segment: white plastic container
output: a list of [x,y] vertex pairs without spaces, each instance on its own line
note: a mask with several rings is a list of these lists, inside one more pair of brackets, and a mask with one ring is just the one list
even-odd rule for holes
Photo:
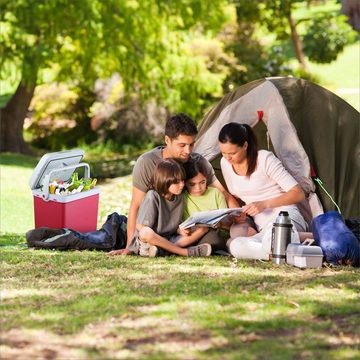
[[291,265],[301,268],[322,268],[323,254],[322,249],[318,246],[310,246],[310,242],[306,243],[304,242],[303,244],[295,243],[291,243],[287,246],[286,255],[286,262]]

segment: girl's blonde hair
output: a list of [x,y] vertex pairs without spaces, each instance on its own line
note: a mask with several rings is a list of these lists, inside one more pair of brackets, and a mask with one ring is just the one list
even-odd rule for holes
[[169,187],[173,184],[175,184],[185,180],[185,172],[183,167],[180,163],[173,159],[166,159],[158,163],[155,169],[152,179],[152,188],[162,196],[168,195],[169,191]]

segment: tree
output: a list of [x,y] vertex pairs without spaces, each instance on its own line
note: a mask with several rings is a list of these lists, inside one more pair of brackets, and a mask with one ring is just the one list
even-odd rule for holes
[[[324,11],[312,15],[308,10],[305,15],[295,19],[294,12],[300,7],[309,9],[312,5],[312,0],[259,0],[254,2],[250,2],[246,0],[234,0],[237,7],[238,22],[249,21],[249,15],[253,24],[261,25],[265,25],[269,32],[276,35],[277,40],[284,41],[290,38],[293,45],[295,55],[301,67],[306,70],[307,66],[305,59],[303,40],[306,40],[306,54],[309,55],[311,49],[311,58],[316,59],[321,58],[323,62],[329,62],[335,59],[344,46],[351,41],[350,29],[345,23],[345,18],[340,16],[340,5],[338,5],[336,10]],[[306,28],[305,35],[300,35],[298,29],[300,24]],[[315,43],[311,38],[315,37],[321,40]],[[330,45],[334,40],[337,44],[337,46]],[[327,46],[324,49],[324,40]]]
[[[65,81],[91,89],[96,78],[109,76],[115,71],[121,75],[126,94],[137,93],[143,99],[153,97],[169,103],[179,100],[178,96],[167,98],[168,88],[175,85],[182,100],[187,101],[198,97],[198,91],[208,91],[204,83],[210,81],[207,86],[216,87],[221,81],[220,77],[211,77],[210,71],[207,77],[197,79],[198,72],[207,69],[190,70],[194,76],[190,87],[186,85],[184,73],[189,72],[189,67],[199,66],[199,62],[185,64],[184,44],[185,32],[194,31],[217,31],[226,18],[224,11],[225,0],[213,0],[211,6],[204,0],[177,0],[167,1],[145,0],[36,0],[0,0],[0,34],[1,44],[0,51],[1,79],[5,78],[12,72],[17,71],[18,87],[4,108],[0,110],[1,126],[0,151],[26,152],[29,150],[23,138],[22,132],[24,120],[36,86],[51,75],[51,80]],[[180,58],[182,66],[177,67]]]

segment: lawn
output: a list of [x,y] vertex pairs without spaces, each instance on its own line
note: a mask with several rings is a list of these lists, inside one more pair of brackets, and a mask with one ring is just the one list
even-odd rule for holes
[[360,112],[360,46],[358,42],[345,48],[343,53],[341,53],[336,61],[329,64],[317,64],[309,62],[309,70],[318,77],[322,86],[335,93],[349,103]]
[[[229,257],[193,258],[168,257],[151,259],[132,256],[108,257],[104,252],[78,251],[64,252],[26,249],[24,231],[33,227],[31,193],[27,184],[36,159],[1,154],[1,219],[0,251],[1,261],[1,359],[211,359],[355,359],[360,357],[360,269],[348,267],[327,267],[302,270],[289,266],[274,266],[270,263],[258,261],[237,261]],[[100,224],[109,212],[125,213],[129,202],[131,177],[125,176],[101,183]],[[11,190],[12,196],[3,197]]]

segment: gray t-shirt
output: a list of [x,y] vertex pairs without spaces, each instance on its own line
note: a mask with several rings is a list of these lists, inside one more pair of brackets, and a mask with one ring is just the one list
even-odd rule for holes
[[[162,150],[165,147],[157,147],[152,150],[145,153],[138,158],[134,167],[132,175],[133,179],[133,186],[146,193],[149,190],[152,176],[156,166],[159,162],[163,160],[162,155]],[[207,184],[210,185],[216,180],[216,176],[214,170],[209,162],[201,155],[196,153],[192,153],[191,158],[195,160],[203,163],[205,167],[207,175]]]
[[[172,201],[167,200],[162,196],[160,196],[155,190],[149,190],[146,195],[141,204],[139,210],[136,223],[148,226],[154,230],[158,234],[168,239],[175,234],[181,221],[183,213],[183,195],[175,196]],[[138,231],[136,229],[133,238],[128,250],[138,253],[139,248]]]

